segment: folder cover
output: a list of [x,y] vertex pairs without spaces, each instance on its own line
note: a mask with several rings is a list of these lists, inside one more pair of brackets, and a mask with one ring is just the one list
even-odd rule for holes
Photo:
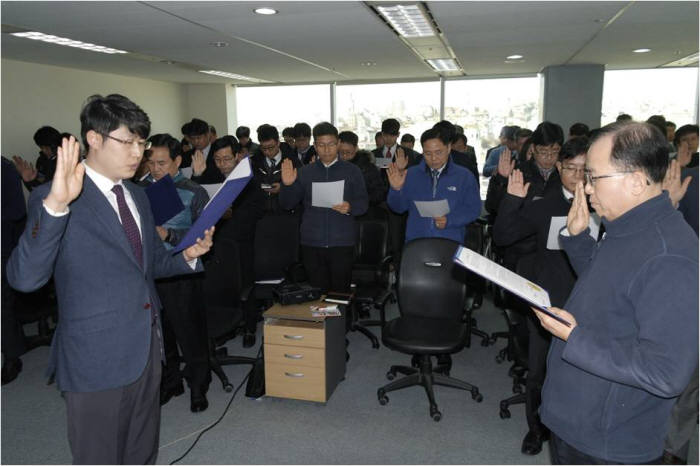
[[155,224],[159,226],[165,223],[179,213],[184,210],[185,207],[178,194],[174,183],[170,175],[167,175],[156,182],[146,187],[145,191],[149,199],[151,208],[154,218]]
[[204,238],[204,231],[215,225],[245,187],[252,177],[251,167],[249,158],[247,156],[235,167],[218,190],[211,198],[207,204],[199,217],[188,231],[183,239],[172,251],[176,253],[181,251],[196,243],[196,238]]

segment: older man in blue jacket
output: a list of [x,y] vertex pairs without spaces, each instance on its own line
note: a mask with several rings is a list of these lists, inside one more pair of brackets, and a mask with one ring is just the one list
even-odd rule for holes
[[661,460],[670,413],[676,398],[688,384],[698,362],[698,238],[674,206],[661,186],[668,164],[668,147],[663,135],[646,123],[625,122],[612,124],[602,129],[593,141],[588,153],[585,192],[590,195],[591,204],[603,220],[606,235],[598,242],[589,236],[587,207],[582,182],[578,185],[565,229],[560,233],[561,242],[579,278],[565,305],[566,311],[554,307],[550,310],[571,323],[568,327],[543,313],[536,312],[543,326],[554,335],[547,360],[547,375],[542,394],[541,417],[552,433],[551,445],[554,464],[657,463]]
[[[478,185],[472,173],[465,168],[454,163],[449,156],[451,148],[449,135],[438,127],[424,132],[421,137],[421,144],[423,148],[423,159],[418,165],[402,170],[394,163],[388,168],[388,176],[391,188],[387,198],[387,204],[396,213],[409,212],[407,223],[406,242],[416,238],[431,237],[448,238],[463,244],[467,225],[479,217],[481,206]],[[437,201],[446,200],[449,207],[448,214],[433,217],[421,217],[415,201]]]

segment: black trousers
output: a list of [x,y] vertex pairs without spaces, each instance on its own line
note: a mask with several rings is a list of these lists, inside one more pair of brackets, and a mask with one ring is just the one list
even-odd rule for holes
[[[626,464],[624,463],[610,461],[595,457],[582,452],[564,441],[552,432],[550,440],[550,448],[552,459],[552,464],[559,465],[587,464],[592,465],[615,464]],[[644,463],[635,463],[638,464],[661,464],[662,457],[661,456],[651,461]]]
[[530,311],[527,315],[528,347],[528,369],[526,381],[526,416],[529,429],[534,431],[541,432],[546,429],[541,422],[539,414],[539,408],[541,404],[541,392],[546,374],[546,360],[551,340],[551,335],[542,328],[534,312]]
[[396,270],[399,270],[401,254],[405,241],[405,237],[407,218],[407,213],[401,214],[397,214],[387,207],[388,213],[389,244],[391,249],[394,265]]
[[[162,378],[163,389],[171,389],[180,384],[184,374],[189,387],[206,393],[210,379],[206,316],[206,312],[203,299],[201,277],[195,276],[185,276],[158,280],[156,286],[163,305],[162,320],[165,356],[166,360]],[[184,371],[180,371],[180,359],[178,353],[178,345],[181,351],[185,366]]]
[[160,421],[160,410],[159,389],[161,377],[161,358],[157,325],[152,325],[151,330],[151,343],[149,357],[142,375],[134,382],[126,386],[95,392],[63,392],[67,410],[67,433],[74,464],[155,464],[158,452]]
[[18,358],[26,351],[25,340],[21,325],[16,316],[17,308],[17,298],[15,292],[9,285],[5,276],[3,266],[2,281],[2,306],[0,307],[1,319],[1,350],[6,360]]
[[324,294],[330,291],[349,293],[351,289],[351,284],[352,268],[354,260],[354,247],[350,246],[346,247],[332,247],[326,248],[306,246],[302,246],[303,258],[303,263],[308,275],[310,284],[321,289]]

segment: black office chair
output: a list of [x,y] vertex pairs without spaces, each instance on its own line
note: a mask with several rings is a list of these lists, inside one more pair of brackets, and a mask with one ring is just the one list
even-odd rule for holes
[[[379,343],[377,337],[365,327],[372,326],[383,326],[385,322],[385,307],[388,302],[395,302],[395,297],[391,288],[391,276],[390,266],[392,257],[388,253],[389,244],[388,223],[386,215],[382,210],[383,216],[378,216],[371,218],[362,218],[357,219],[358,239],[355,249],[355,259],[352,272],[352,283],[355,285],[350,330],[359,331],[371,340],[373,348],[379,348]],[[358,320],[364,315],[368,315],[374,309],[379,310],[380,320]]]
[[377,394],[380,404],[388,404],[386,393],[414,385],[423,385],[429,400],[431,417],[438,422],[442,417],[436,406],[433,390],[435,384],[469,391],[474,400],[480,402],[484,399],[475,385],[444,375],[445,367],[432,367],[431,356],[456,353],[464,348],[469,330],[463,319],[467,294],[465,279],[465,270],[453,262],[454,253],[459,245],[455,241],[439,238],[421,238],[407,243],[403,249],[401,265],[397,286],[400,317],[387,322],[382,331],[382,342],[389,348],[406,354],[418,356],[419,368],[404,366],[391,366],[386,378],[392,381],[398,372],[407,376],[379,388]]
[[[52,280],[38,290],[30,293],[23,293],[15,291],[16,301],[16,318],[23,327],[22,332],[24,336],[26,352],[41,346],[50,346],[58,319],[57,302],[53,281]],[[37,334],[27,334],[24,324],[37,323]]]
[[[465,247],[483,255],[486,247],[487,235],[487,220],[484,218],[479,218],[467,226],[464,242]],[[486,280],[474,272],[466,271],[466,277],[468,289],[467,304],[466,309],[479,309],[483,301],[483,295],[486,290]],[[470,317],[469,326],[469,334],[466,346],[470,348],[471,342],[471,335],[475,335],[481,338],[481,346],[488,346],[490,343],[490,335],[479,328],[475,318]]]
[[233,387],[221,366],[239,364],[254,364],[257,359],[243,356],[228,355],[227,348],[223,346],[227,341],[236,336],[238,329],[243,321],[243,308],[247,303],[242,299],[241,280],[241,274],[238,267],[239,261],[239,254],[237,242],[220,239],[215,245],[212,255],[208,257],[205,266],[205,277],[203,285],[209,343],[209,363],[211,369],[221,381],[223,389],[227,392],[233,391]]

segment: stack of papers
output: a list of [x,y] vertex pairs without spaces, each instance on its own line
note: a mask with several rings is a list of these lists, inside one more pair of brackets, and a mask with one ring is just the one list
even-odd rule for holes
[[316,207],[329,208],[343,203],[344,184],[344,180],[329,182],[312,182],[312,206]]
[[341,316],[341,313],[336,304],[331,306],[310,306],[312,317],[316,317]]

